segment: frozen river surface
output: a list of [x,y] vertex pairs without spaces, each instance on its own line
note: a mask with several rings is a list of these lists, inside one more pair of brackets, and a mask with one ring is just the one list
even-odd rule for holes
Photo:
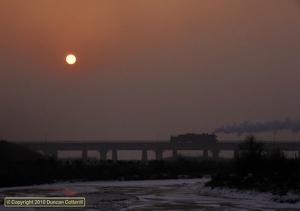
[[[138,181],[122,181],[104,182],[106,181],[92,182],[60,183],[45,185],[41,185],[26,187],[0,188],[0,210],[7,210],[11,211],[20,210],[24,211],[51,210],[75,210],[79,211],[83,210],[94,211],[98,210],[105,211],[112,210],[129,211],[147,210],[152,211],[157,210],[180,211],[184,210],[213,211],[300,211],[300,202],[292,203],[286,201],[296,201],[300,196],[295,194],[283,197],[277,197],[267,193],[257,193],[249,191],[238,191],[226,189],[212,189],[208,187],[204,187],[205,182],[209,181],[209,179],[179,179],[177,180],[160,180]],[[50,196],[82,196],[86,198],[86,208],[5,208],[3,205],[3,199],[7,196],[45,197]]]

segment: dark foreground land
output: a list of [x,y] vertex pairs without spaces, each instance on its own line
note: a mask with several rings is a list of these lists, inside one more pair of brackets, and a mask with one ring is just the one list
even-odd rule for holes
[[277,150],[268,155],[263,144],[257,141],[255,136],[249,135],[244,141],[239,144],[239,156],[236,158],[231,160],[230,163],[231,168],[225,170],[212,175],[212,180],[205,185],[213,187],[225,187],[241,189],[252,189],[263,192],[268,191],[273,191],[274,194],[285,195],[290,190],[298,192],[300,191],[300,161],[299,157],[291,158],[287,158],[280,149]]
[[112,160],[104,161],[83,162],[82,160],[73,160],[72,162],[59,160],[55,160],[51,158],[37,157],[34,159],[6,159],[2,158],[0,161],[1,166],[0,177],[0,187],[20,186],[41,184],[46,183],[52,183],[58,181],[70,181],[81,180],[85,181],[106,180],[131,180],[176,179],[181,177],[184,178],[200,178],[205,174],[217,173],[218,168],[219,169],[227,168],[228,163],[220,163],[213,161],[198,161],[181,157],[175,162],[153,160],[145,163],[138,161],[121,161],[113,162]]
[[213,187],[227,187],[241,189],[255,189],[259,191],[273,191],[274,193],[283,195],[289,190],[300,191],[300,158],[286,158],[284,154],[279,150],[275,151],[269,156],[266,155],[263,145],[256,141],[255,136],[249,136],[240,145],[240,153],[238,158],[229,160],[218,160],[220,161],[195,159],[179,157],[177,161],[150,161],[146,163],[138,161],[120,161],[114,162],[110,160],[98,162],[85,162],[78,160],[71,162],[65,162],[44,157],[38,153],[26,149],[21,146],[4,141],[0,141],[0,187],[22,186],[49,183],[60,181],[81,180],[85,181],[106,180],[131,180],[176,179],[181,177],[190,178],[200,178],[204,175],[209,174],[212,176],[212,180],[205,185]]

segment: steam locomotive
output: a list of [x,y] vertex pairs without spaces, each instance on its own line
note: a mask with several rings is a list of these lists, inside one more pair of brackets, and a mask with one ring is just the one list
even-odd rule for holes
[[170,141],[172,143],[217,143],[216,135],[213,134],[215,133],[210,134],[206,133],[200,134],[188,133],[186,134],[181,134],[177,136],[171,136]]

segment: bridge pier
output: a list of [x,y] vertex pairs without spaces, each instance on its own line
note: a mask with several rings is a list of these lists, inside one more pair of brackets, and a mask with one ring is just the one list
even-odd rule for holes
[[87,161],[88,159],[87,150],[82,150],[82,159],[83,161]]
[[270,157],[272,153],[272,151],[270,150],[266,150],[266,153],[267,157]]
[[208,158],[208,150],[203,150],[203,158]]
[[173,150],[173,152],[172,159],[176,161],[177,159],[177,150]]
[[239,151],[238,150],[234,150],[234,158],[237,158],[239,154]]
[[147,157],[147,150],[142,150],[142,160],[143,162],[147,162],[148,158]]
[[163,151],[164,150],[159,149],[157,150],[155,150],[156,156],[156,160],[162,160],[163,156],[162,157]]
[[52,153],[52,157],[57,160],[58,158],[58,151],[57,150],[53,150]]
[[214,159],[218,159],[219,157],[219,150],[215,149],[213,150],[212,151],[212,158]]
[[105,150],[99,150],[100,156],[100,160],[106,161],[107,159],[107,152],[109,151]]
[[117,160],[117,150],[112,150],[112,159],[115,163]]

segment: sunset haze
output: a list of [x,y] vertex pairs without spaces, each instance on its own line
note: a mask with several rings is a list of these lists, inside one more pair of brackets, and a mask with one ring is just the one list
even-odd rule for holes
[[[0,138],[10,141],[45,140],[46,132],[48,141],[71,140],[157,140],[159,131],[159,140],[169,140],[171,135],[187,133],[213,133],[217,127],[247,120],[252,121],[262,121],[266,119],[283,119],[287,116],[293,118],[300,117],[300,83],[300,2],[296,0],[267,0],[261,1],[217,0],[201,1],[195,0],[183,1],[179,0],[167,1],[162,0],[146,1],[81,1],[77,0],[51,1],[28,0],[24,1],[16,1],[2,0],[0,5]],[[282,131],[276,134],[278,140],[299,140],[300,134],[289,131]],[[243,139],[235,134],[217,133],[218,140],[234,140]],[[67,54],[75,54],[76,62],[73,66],[66,63]],[[273,133],[258,133],[259,138],[273,141]]]

